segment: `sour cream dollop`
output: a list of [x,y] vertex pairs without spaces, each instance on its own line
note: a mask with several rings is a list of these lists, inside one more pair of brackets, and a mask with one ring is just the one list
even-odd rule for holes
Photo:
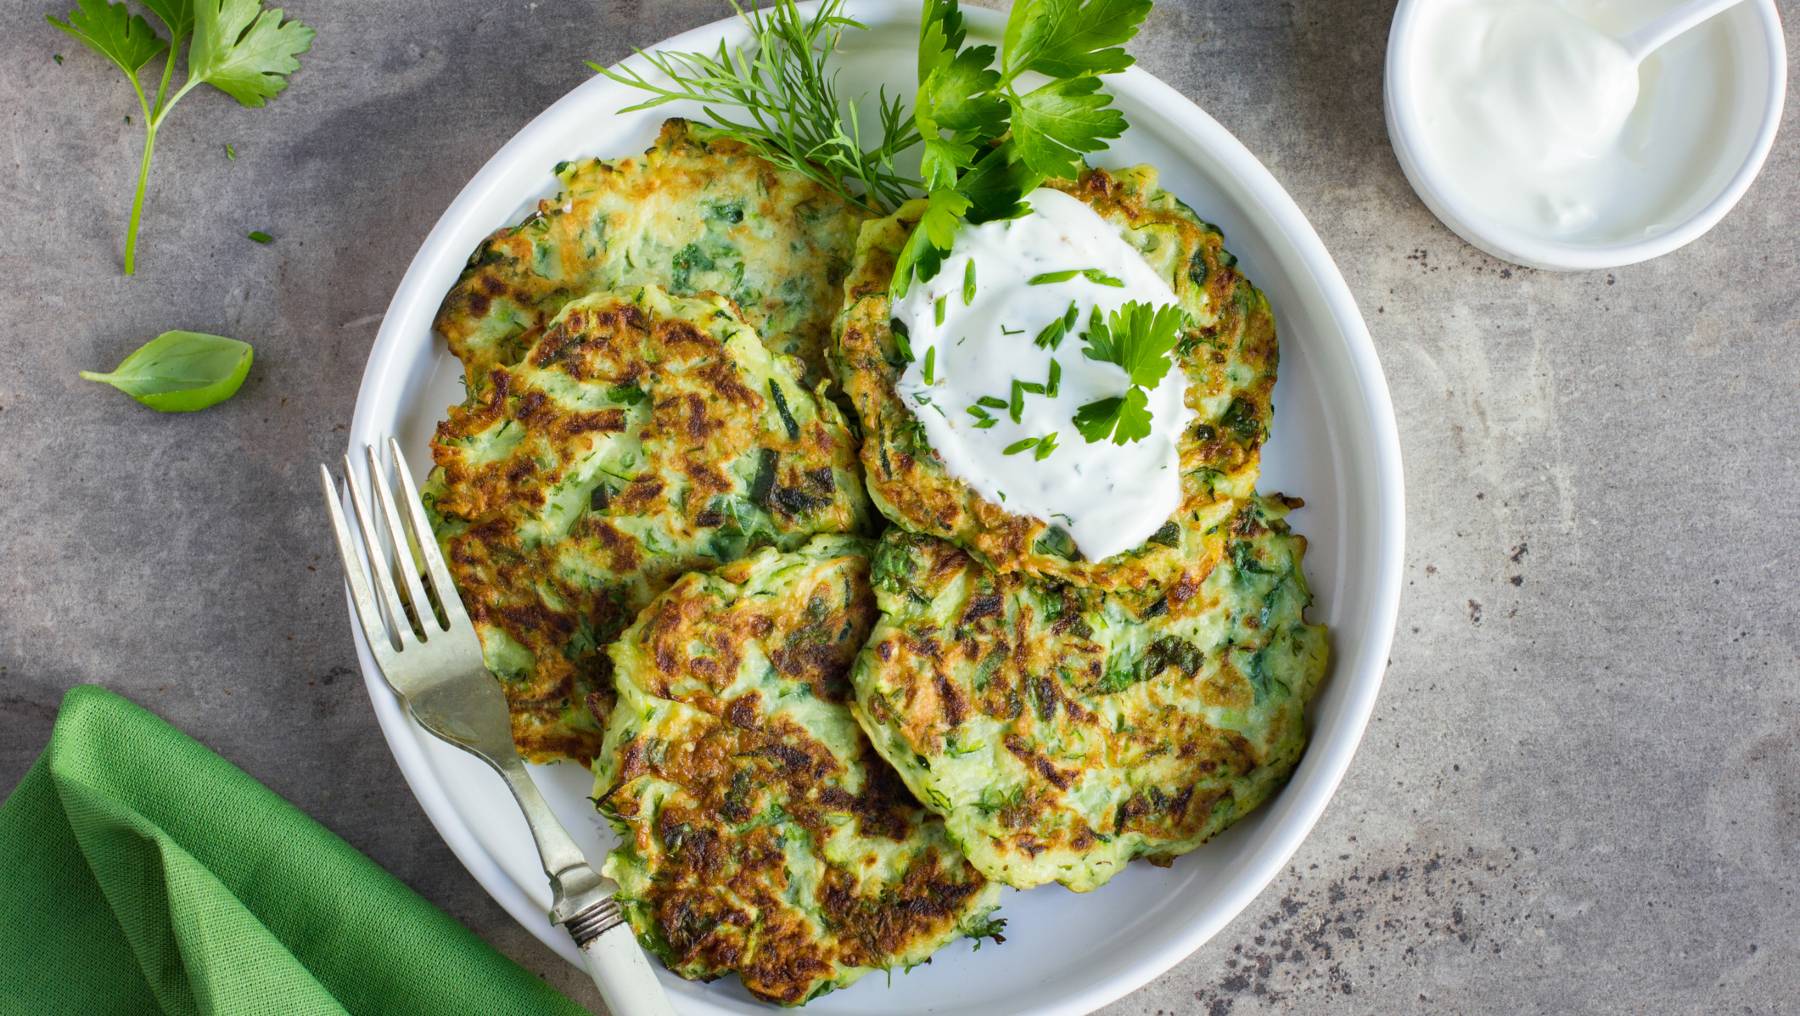
[[[1016,219],[962,226],[937,275],[923,283],[915,281],[893,312],[908,336],[913,358],[896,387],[948,472],[1012,513],[1034,517],[1065,529],[1086,559],[1099,560],[1141,545],[1167,521],[1181,503],[1178,439],[1193,414],[1184,405],[1186,378],[1176,364],[1147,395],[1152,421],[1150,436],[1131,443],[1087,442],[1072,423],[1078,409],[1089,402],[1124,395],[1131,382],[1122,367],[1085,357],[1083,334],[1096,307],[1105,315],[1132,301],[1165,307],[1178,301],[1169,285],[1120,234],[1086,204],[1062,192],[1040,187],[1025,198],[1032,211]],[[1065,318],[1073,304],[1076,323],[1053,350],[1035,341],[1045,328]],[[1054,450],[1039,459],[1036,447],[1006,454],[1006,448],[1054,433]],[[1012,420],[1013,381],[1046,386],[1044,392],[1023,393],[1018,421]],[[1041,277],[1071,271],[1087,273],[1048,282]],[[1053,360],[1060,370],[1054,395],[1049,391]]]

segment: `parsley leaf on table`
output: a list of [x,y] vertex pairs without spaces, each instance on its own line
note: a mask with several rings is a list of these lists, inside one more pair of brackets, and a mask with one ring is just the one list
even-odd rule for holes
[[[315,32],[297,21],[282,22],[283,11],[263,9],[261,0],[198,0],[194,12],[194,39],[188,54],[189,88],[198,80],[213,85],[246,107],[259,108],[286,88],[288,76],[299,69],[298,55],[309,50]],[[187,5],[176,0],[160,0],[171,7]]]
[[[100,0],[80,0],[64,21],[48,16],[48,22],[109,60],[125,74],[138,100],[146,135],[125,242],[124,273],[135,274],[136,246],[154,148],[159,129],[178,101],[201,83],[213,85],[247,107],[259,107],[286,87],[286,77],[300,67],[296,56],[309,48],[315,32],[298,21],[284,21],[282,11],[264,9],[260,0],[140,0],[170,34],[166,41],[146,19],[123,4]],[[163,52],[168,51],[155,91],[147,92],[138,76],[142,69]],[[188,39],[185,80],[171,91],[180,44]]]
[[141,15],[134,14],[122,4],[107,3],[103,0],[78,0],[78,6],[63,21],[47,16],[49,23],[81,42],[110,61],[128,76],[134,78],[138,71],[166,48],[167,44]]

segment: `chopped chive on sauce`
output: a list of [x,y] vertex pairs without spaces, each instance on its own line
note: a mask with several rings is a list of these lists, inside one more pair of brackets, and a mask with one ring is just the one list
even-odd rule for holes
[[1005,409],[1009,406],[1006,401],[994,396],[982,396],[977,401],[978,405],[994,409]]
[[976,261],[972,258],[966,263],[962,291],[962,296],[965,306],[971,304],[977,292],[976,283]]
[[922,366],[922,379],[927,386],[935,384],[935,358],[936,346],[927,349]]
[[1035,461],[1043,461],[1057,450],[1057,434],[1053,432],[1043,436],[1023,438],[1003,448],[1003,454],[1009,456],[1032,450]]
[[1001,333],[1004,335],[1010,335],[1023,334],[1025,330],[1023,329],[1015,329],[1009,328],[1005,325],[1001,325]]
[[947,296],[938,296],[934,302],[934,318],[936,326],[942,326],[945,320]]
[[1082,276],[1095,284],[1118,288],[1124,288],[1124,281],[1098,270],[1090,268],[1081,271]]
[[896,349],[902,358],[903,362],[912,362],[915,358],[910,343],[909,331],[905,323],[898,318],[893,318],[890,322],[890,332],[893,338]]
[[1048,379],[1045,385],[1045,394],[1049,397],[1054,398],[1058,396],[1060,388],[1061,370],[1060,365],[1056,359],[1052,358],[1049,362],[1049,370]]
[[1083,269],[1070,269],[1037,274],[1028,280],[1028,285],[1040,285],[1060,283],[1074,278],[1082,273]]

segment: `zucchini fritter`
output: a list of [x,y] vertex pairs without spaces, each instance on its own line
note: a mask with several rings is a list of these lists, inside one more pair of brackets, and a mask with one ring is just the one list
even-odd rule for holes
[[1098,562],[1082,560],[1069,534],[1044,520],[1012,514],[949,474],[928,443],[925,430],[894,390],[907,361],[890,328],[888,288],[896,258],[924,204],[912,201],[889,218],[869,222],[861,230],[837,328],[840,378],[865,430],[862,456],[872,498],[883,513],[905,529],[950,539],[999,571],[1025,573],[1108,589],[1157,591],[1204,578],[1215,562],[1201,534],[1255,486],[1261,445],[1268,433],[1278,352],[1273,317],[1265,297],[1238,272],[1218,230],[1157,185],[1155,169],[1145,166],[1117,171],[1089,170],[1076,182],[1048,182],[1090,205],[1163,275],[1196,325],[1178,346],[1178,365],[1187,378],[1186,402],[1196,417],[1179,442],[1183,497],[1181,509],[1142,546]]
[[1300,567],[1305,540],[1286,529],[1287,501],[1257,498],[1240,503],[1225,522],[1204,534],[1220,564],[1197,586],[1178,585],[1141,610],[1115,595],[988,570],[945,541],[891,529],[875,554],[873,580],[883,615],[852,672],[858,719],[919,799],[945,817],[951,837],[987,877],[1023,888],[1056,881],[1080,892],[1102,885],[1135,856],[1163,863],[1202,844],[1270,796],[1296,765],[1304,746],[1303,711],[1325,672],[1326,630],[1302,618],[1311,598]]
[[711,979],[736,971],[749,991],[769,1001],[796,1005],[879,969],[923,963],[937,947],[962,936],[996,936],[1000,923],[990,918],[998,893],[947,839],[942,822],[914,802],[892,770],[874,752],[850,713],[847,671],[876,616],[874,595],[868,584],[868,541],[854,536],[820,536],[795,553],[766,550],[710,573],[689,574],[656,599],[610,649],[619,690],[596,780],[596,800],[622,836],[603,869],[622,886],[618,898],[641,942],[684,978]]
[[516,364],[566,302],[596,290],[656,285],[680,296],[712,291],[732,299],[770,347],[803,359],[809,388],[824,376],[824,352],[862,212],[801,175],[780,169],[706,127],[671,118],[642,158],[564,162],[555,169],[563,190],[519,224],[499,230],[479,245],[438,312],[435,327],[464,365],[471,387],[480,388],[492,366]]
[[682,299],[647,286],[628,292],[595,294],[567,304],[518,366],[493,368],[486,384],[439,425],[432,447],[437,467],[425,494],[455,580],[481,637],[487,665],[505,685],[521,754],[536,762],[567,757],[586,763],[601,746],[603,713],[612,693],[605,647],[652,597],[686,571],[733,561],[762,546],[797,547],[816,533],[864,531],[870,516],[850,434],[837,407],[801,386],[797,361],[770,352],[726,300],[712,295]]

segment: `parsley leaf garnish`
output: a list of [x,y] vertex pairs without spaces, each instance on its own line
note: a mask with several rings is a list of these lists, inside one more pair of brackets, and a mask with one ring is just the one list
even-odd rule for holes
[[1078,409],[1073,421],[1079,433],[1091,444],[1109,438],[1118,446],[1150,436],[1152,418],[1148,408],[1147,396],[1144,389],[1134,386],[1123,396],[1106,398],[1085,404]]
[[1150,436],[1152,418],[1148,408],[1147,390],[1157,387],[1172,366],[1170,356],[1188,322],[1186,313],[1177,305],[1155,306],[1133,300],[1107,316],[1095,308],[1083,337],[1085,358],[1115,364],[1126,372],[1130,386],[1124,395],[1088,402],[1079,408],[1073,420],[1079,433],[1090,443],[1110,439],[1118,446]]
[[1088,359],[1116,364],[1125,370],[1132,385],[1154,389],[1170,368],[1169,354],[1177,345],[1187,321],[1186,313],[1176,304],[1157,306],[1133,300],[1104,318],[1097,306],[1090,317],[1088,329],[1082,336],[1087,345],[1083,352]]
[[[284,20],[282,11],[264,9],[260,0],[141,0],[170,35],[166,41],[144,17],[132,13],[125,4],[96,0],[77,0],[77,6],[63,21],[49,16],[48,22],[113,63],[126,76],[138,100],[146,135],[124,249],[124,273],[134,275],[137,240],[157,132],[180,99],[201,84],[210,84],[250,108],[260,107],[286,87],[287,77],[299,68],[298,55],[309,50],[315,32],[298,21]],[[147,92],[138,76],[143,68],[167,50],[155,92]],[[172,89],[178,49],[187,40],[185,80]]]
[[1075,178],[1083,168],[1083,155],[1105,148],[1109,140],[1123,135],[1126,123],[1121,112],[1110,107],[1111,97],[1100,90],[1100,81],[1093,77],[1059,79],[1011,100],[1012,142],[1020,158],[1034,172],[1046,178]]
[[1123,71],[1134,63],[1121,47],[1133,37],[1152,6],[1151,0],[1021,0],[1014,5],[1005,30],[1006,67],[1010,76],[1024,70],[1034,70],[1052,77],[1070,78],[1085,74],[1105,74]]
[[[989,46],[962,47],[966,35],[956,0],[925,0],[918,60],[919,87],[912,122],[924,144],[920,176],[929,195],[925,216],[944,215],[943,192],[958,193],[967,202],[951,214],[975,223],[1016,216],[1029,210],[1021,198],[1049,177],[1078,177],[1085,157],[1123,134],[1126,124],[1095,76],[1125,70],[1133,61],[1121,46],[1132,37],[1151,7],[1151,0],[1015,0],[1000,52]],[[912,277],[928,280],[937,271],[953,237],[939,228],[919,237],[928,227],[924,217],[897,261],[891,291],[895,300],[904,295]],[[1015,82],[1026,72],[1042,73],[1053,79],[1022,94]]]

